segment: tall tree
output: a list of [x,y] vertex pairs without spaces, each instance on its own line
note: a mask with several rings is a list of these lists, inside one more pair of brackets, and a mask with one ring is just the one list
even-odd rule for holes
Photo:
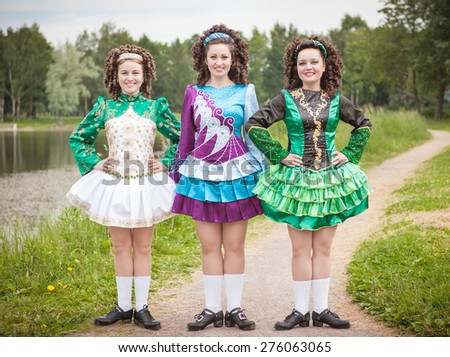
[[450,48],[448,37],[450,30],[450,3],[446,0],[385,0],[385,6],[382,10],[386,17],[386,26],[390,28],[402,26],[408,34],[408,38],[402,44],[406,50],[409,63],[410,77],[409,77],[416,104],[416,109],[421,113],[423,97],[427,97],[430,90],[434,95],[436,104],[435,117],[442,117],[445,92],[450,82],[449,58],[450,54]]
[[[4,64],[4,56],[0,55],[0,122],[4,122],[5,112],[5,98],[6,78],[6,74],[5,70],[6,66]],[[2,30],[0,30],[0,53],[4,53],[5,36],[4,35]]]
[[54,51],[52,56],[54,62],[50,66],[46,82],[46,92],[48,96],[49,108],[52,112],[57,113],[61,123],[63,114],[70,114],[74,112],[79,104],[81,96],[86,97],[90,97],[90,92],[83,82],[87,78],[99,78],[102,69],[95,65],[92,57],[83,57],[83,53],[79,51],[71,44],[67,42],[64,46]]
[[345,50],[349,34],[357,30],[366,30],[369,28],[366,22],[359,16],[352,16],[346,13],[341,21],[341,27],[337,29],[330,30],[328,36],[330,40],[340,51],[343,58],[345,59],[346,50]]
[[[104,66],[104,61],[111,49],[127,44],[135,44],[136,42],[125,29],[119,28],[112,22],[107,22],[102,25],[98,31],[89,33],[85,30],[77,37],[76,44],[76,48],[85,54],[86,57],[92,57],[96,66],[103,68]],[[90,93],[95,95],[85,103],[85,108],[90,107],[94,104],[97,96],[103,96],[108,97],[108,93],[104,87],[102,79],[87,78],[85,83]]]
[[269,96],[272,97],[276,95],[283,87],[284,77],[284,70],[283,61],[285,46],[291,41],[293,37],[298,36],[298,31],[294,28],[292,24],[287,28],[280,24],[276,23],[270,33],[270,44],[271,46],[267,54],[267,65],[264,74],[264,86]]
[[261,104],[271,97],[265,89],[264,84],[264,72],[267,66],[268,38],[264,33],[259,32],[255,26],[252,31],[252,36],[248,42],[249,44],[249,81],[255,85],[257,95],[259,100]]
[[143,36],[137,43],[150,52],[154,58],[156,66],[157,79],[152,85],[152,98],[163,96],[167,98],[172,110],[177,112],[181,111],[182,103],[185,89],[187,84],[195,83],[195,73],[192,68],[193,59],[190,50],[196,38],[191,39],[181,42],[178,38],[170,44],[166,44],[150,41],[147,36]]
[[7,28],[7,33],[4,39],[4,51],[2,51],[2,61],[6,67],[7,76],[5,90],[11,101],[13,121],[18,121],[20,117],[21,105],[22,101],[32,94],[36,90],[45,91],[45,81],[48,69],[51,62],[51,46],[40,32],[38,24],[34,24],[30,27],[24,26],[15,31],[11,28]]
[[[344,17],[341,21],[341,28],[330,30],[327,36],[330,40],[340,51],[347,69],[345,73],[343,91],[355,104],[359,105],[359,101],[363,93],[368,91],[367,82],[362,72],[364,58],[360,58],[355,52],[356,51],[361,55],[361,51],[358,51],[364,43],[360,43],[359,38],[364,36],[365,31],[369,30],[367,23],[359,16],[352,16],[346,13]],[[350,47],[348,42],[352,42]]]
[[425,9],[424,18],[426,28],[421,34],[419,47],[422,49],[419,54],[416,65],[418,70],[418,74],[422,91],[429,100],[435,102],[434,115],[435,119],[442,119],[445,99],[445,95],[450,85],[450,43],[449,39],[450,29],[450,2],[447,0],[423,0]]

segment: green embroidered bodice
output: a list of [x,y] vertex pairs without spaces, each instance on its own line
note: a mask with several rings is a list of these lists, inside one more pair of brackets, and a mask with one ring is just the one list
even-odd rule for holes
[[[250,137],[259,150],[263,152],[272,164],[276,164],[290,153],[296,154],[303,157],[303,167],[314,171],[318,171],[331,166],[332,152],[336,151],[334,140],[339,119],[354,126],[349,143],[341,152],[345,154],[352,163],[358,163],[371,133],[371,123],[348,99],[338,93],[332,100],[322,91],[310,91],[299,88],[294,90],[284,90],[259,111],[250,118],[246,127]],[[282,119],[286,126],[289,138],[289,146],[286,151],[278,141],[272,139],[267,129],[270,125]]]
[[140,161],[146,171],[148,166],[147,160],[153,158],[153,146],[156,130],[169,139],[169,143],[160,161],[170,169],[180,135],[180,123],[170,110],[167,100],[163,97],[153,100],[146,98],[141,94],[131,97],[122,93],[117,101],[109,100],[99,97],[97,102],[92,109],[70,135],[69,140],[77,165],[82,175],[90,172],[97,163],[102,160],[97,154],[94,144],[96,138],[101,130],[106,129],[110,156],[117,160],[123,166],[125,160],[135,160]]

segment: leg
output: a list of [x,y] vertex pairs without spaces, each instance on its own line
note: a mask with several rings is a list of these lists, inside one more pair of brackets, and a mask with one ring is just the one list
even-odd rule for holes
[[154,226],[149,227],[139,228],[134,228],[132,232],[133,240],[133,250],[134,254],[133,259],[133,265],[136,305],[136,309],[134,313],[134,322],[136,325],[141,324],[147,329],[155,330],[159,330],[161,326],[159,321],[155,321],[148,308],[148,297],[150,288],[152,259],[151,250],[151,246],[153,238]]
[[292,247],[292,276],[294,281],[306,281],[311,280],[313,271],[311,255],[313,233],[312,231],[300,230],[294,228],[288,225],[288,230],[291,241]]
[[331,263],[331,248],[333,239],[337,230],[337,226],[325,227],[318,230],[313,233],[313,254],[312,258],[313,262],[313,299],[314,303],[313,320],[314,326],[321,326],[325,323],[335,328],[349,328],[350,324],[348,321],[339,319],[338,315],[331,312],[328,308],[328,297],[330,281]]
[[133,241],[131,229],[119,227],[109,227],[109,231],[112,239],[114,254],[114,260],[116,276],[116,280],[118,293],[118,306],[125,311],[128,311],[132,309],[132,288],[133,266],[132,254],[131,253]]
[[331,245],[337,229],[337,225],[332,227],[325,227],[313,232],[312,247],[313,254],[312,255],[312,276],[313,280],[329,278],[331,269]]
[[319,313],[328,308],[328,296],[330,279],[331,263],[331,246],[336,230],[336,226],[332,227],[326,227],[314,232],[313,235],[313,254],[312,258],[313,262],[313,288],[314,292],[313,296],[314,304],[314,311]]
[[245,269],[245,241],[248,224],[248,220],[243,221],[233,222],[227,223],[223,223],[222,235],[224,250],[224,274],[243,274]]
[[221,327],[223,324],[223,314],[221,304],[221,296],[223,276],[222,235],[222,224],[198,221],[195,221],[197,234],[201,244],[202,254],[202,264],[204,288],[205,300],[205,308],[201,313],[195,316],[196,321],[192,323],[188,323],[187,327],[189,331],[195,331],[202,330],[210,324],[212,324],[216,327]]
[[223,227],[222,234],[224,250],[224,274],[226,286],[227,304],[227,312],[225,318],[226,327],[232,327],[236,325],[242,330],[253,330],[255,327],[255,322],[247,319],[241,307],[241,303],[244,280],[245,262],[245,241],[248,224],[248,220],[233,222],[223,223]]
[[117,227],[109,227],[109,231],[112,239],[112,243],[114,252],[114,258],[115,270],[116,276],[133,276],[133,261],[131,252],[133,243],[132,238],[132,233],[131,229],[127,228]]
[[111,236],[114,253],[114,261],[116,277],[117,291],[118,299],[117,306],[106,315],[105,316],[97,317],[94,322],[97,325],[109,325],[118,321],[131,322],[133,310],[132,309],[132,291],[133,269],[133,264],[131,252],[132,242],[132,234],[131,229],[118,227],[109,227],[109,231]]
[[223,257],[221,249],[222,247],[222,224],[216,223],[195,221],[197,234],[201,243],[202,255],[202,266],[203,274],[208,275],[222,276],[224,272],[223,263]]
[[133,259],[133,271],[135,286],[136,310],[141,311],[148,302],[148,297],[150,286],[152,257],[151,252],[151,243],[152,243],[154,227],[137,228],[133,229],[133,250],[134,254]]
[[288,230],[291,241],[292,249],[292,272],[293,286],[295,301],[295,307],[290,315],[286,316],[285,320],[277,322],[274,327],[277,330],[286,330],[291,329],[298,324],[301,328],[309,326],[310,315],[309,310],[310,291],[312,275],[312,262],[311,258],[312,240],[312,231],[303,230],[299,230],[288,225]]

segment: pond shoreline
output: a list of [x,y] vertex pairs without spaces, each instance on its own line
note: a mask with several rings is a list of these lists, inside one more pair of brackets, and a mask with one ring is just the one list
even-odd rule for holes
[[19,132],[40,131],[72,131],[77,126],[75,125],[50,125],[52,126],[32,127],[14,128],[12,125],[11,127],[5,126],[0,126],[0,132]]

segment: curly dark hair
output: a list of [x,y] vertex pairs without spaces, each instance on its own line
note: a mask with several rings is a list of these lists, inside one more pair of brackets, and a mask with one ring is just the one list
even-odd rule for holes
[[304,86],[298,75],[297,68],[297,55],[302,49],[311,48],[321,49],[312,41],[315,40],[321,42],[325,48],[327,53],[326,60],[322,51],[320,51],[325,62],[325,71],[321,77],[320,86],[332,99],[341,85],[342,73],[344,65],[339,50],[325,39],[318,36],[311,36],[308,38],[301,39],[295,38],[286,46],[284,57],[284,85],[286,89],[292,89]]
[[[229,47],[232,57],[232,62],[230,70],[228,74],[229,79],[236,83],[247,84],[248,69],[247,64],[249,59],[248,50],[248,44],[240,37],[239,33],[229,28],[223,24],[216,24],[209,29],[204,31],[202,36],[194,43],[191,50],[194,60],[193,67],[197,74],[197,85],[201,86],[205,85],[210,78],[211,75],[205,61],[209,45],[210,44],[225,44]],[[204,45],[204,41],[210,34],[219,32],[227,34],[233,39],[234,43],[225,38],[218,38],[211,41],[206,45]]]
[[148,51],[141,47],[131,44],[128,44],[112,49],[109,53],[104,62],[104,84],[111,98],[117,100],[121,92],[121,89],[118,83],[118,66],[120,63],[118,60],[119,56],[124,53],[133,53],[142,56],[143,60],[143,83],[141,86],[140,90],[145,97],[149,98],[151,93],[151,81],[156,79],[156,67],[152,56]]

